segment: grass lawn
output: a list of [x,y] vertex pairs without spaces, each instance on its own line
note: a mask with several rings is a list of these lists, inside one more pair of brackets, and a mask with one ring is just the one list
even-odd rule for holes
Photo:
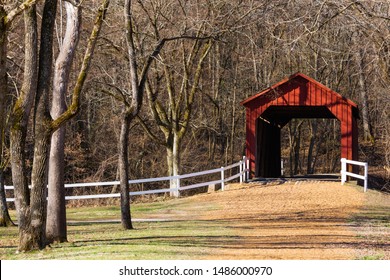
[[[53,244],[45,250],[26,253],[17,253],[17,227],[0,228],[0,259],[101,259],[138,259],[145,260],[152,259],[156,260],[163,259],[201,259],[206,257],[208,247],[212,247],[214,238],[220,241],[230,232],[224,228],[225,222],[186,219],[183,215],[200,206],[190,204],[184,199],[152,203],[136,204],[132,206],[132,218],[154,218],[160,215],[167,217],[168,221],[156,222],[133,222],[135,230],[123,230],[119,222],[120,216],[119,206],[70,208],[67,212],[68,223],[68,243]],[[202,208],[202,210],[213,209],[213,204]],[[10,215],[14,216],[16,212],[12,211]]]
[[[169,199],[152,203],[140,203],[132,205],[132,213],[134,230],[123,230],[120,223],[120,211],[118,206],[90,207],[69,207],[67,212],[68,226],[68,243],[54,244],[44,250],[17,254],[18,232],[16,227],[0,228],[0,260],[33,259],[88,260],[92,259],[107,260],[170,260],[205,259],[315,259],[327,252],[326,258],[335,259],[390,260],[390,195],[371,190],[363,195],[360,187],[353,186],[343,189],[336,185],[323,186],[307,183],[302,185],[291,184],[268,186],[258,186],[248,185],[227,191],[176,199]],[[348,204],[352,199],[355,194],[356,203]],[[138,219],[152,219],[145,222]],[[15,218],[15,210],[10,213]],[[312,243],[312,247],[306,246]]]
[[365,246],[359,250],[358,259],[369,260],[390,260],[390,194],[385,193],[373,190],[369,190],[366,194],[364,207],[357,213],[353,217],[351,223],[356,227],[359,238],[364,242]]

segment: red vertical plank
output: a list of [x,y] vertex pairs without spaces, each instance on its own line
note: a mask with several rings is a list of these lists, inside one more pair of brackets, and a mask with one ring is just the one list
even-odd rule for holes
[[254,164],[255,162],[255,149],[256,145],[255,138],[255,133],[256,133],[255,129],[256,111],[254,110],[248,110],[249,119],[249,123],[247,129],[247,155],[249,159],[250,163],[250,173],[253,174],[252,172],[254,172],[255,168]]
[[340,144],[341,152],[341,157],[344,158],[348,158],[348,141],[347,137],[348,131],[347,124],[345,123],[346,122],[342,120],[340,121],[341,129],[341,146]]
[[257,109],[259,109],[256,115],[256,118],[255,119],[262,115],[265,110],[266,105],[265,104],[263,105],[262,106]]
[[313,99],[311,103],[312,107],[313,106],[317,105],[317,87],[314,83],[313,85],[313,97],[312,97]]
[[332,108],[334,108],[334,114],[339,121],[341,122],[340,112],[338,111],[339,107],[338,108],[337,103],[336,96],[332,95]]
[[295,105],[295,94],[293,89],[289,94],[291,95],[290,100],[290,105],[293,106]]
[[322,89],[321,90],[321,106],[327,105],[326,104],[326,90]]
[[352,160],[353,158],[353,152],[352,154],[353,149],[352,144],[353,132],[352,117],[351,107],[346,105],[344,106],[348,108],[347,109],[346,119],[348,127],[348,159]]
[[299,93],[297,88],[294,88],[293,92],[294,98],[294,105],[298,105],[299,103],[298,104],[299,100]]
[[317,87],[318,99],[318,104],[319,106],[322,105],[322,92],[320,87]]
[[326,96],[325,101],[325,105],[324,103],[325,106],[329,104],[331,102],[330,98],[331,98],[329,94],[329,91],[328,90],[324,90],[325,94],[325,98]]
[[333,105],[333,95],[330,96],[330,101],[326,106],[329,110],[330,111],[334,114],[333,107],[332,103]]
[[352,140],[353,141],[352,146],[352,160],[358,161],[359,160],[358,151],[358,127],[356,118],[355,118],[352,113],[352,127],[353,131]]
[[308,106],[313,106],[313,102],[314,94],[313,96],[312,91],[313,83],[309,82],[308,85]]
[[246,110],[246,146],[245,153],[247,158],[249,159],[251,155],[251,143],[250,138],[251,138],[250,134],[251,120],[251,116],[250,111],[251,111],[248,107]]
[[321,104],[322,106],[326,106],[327,102],[327,91],[325,89],[321,88],[321,97],[322,95]]
[[321,106],[322,105],[321,100],[322,96],[321,98],[321,90],[317,85],[316,87],[316,104],[317,106]]

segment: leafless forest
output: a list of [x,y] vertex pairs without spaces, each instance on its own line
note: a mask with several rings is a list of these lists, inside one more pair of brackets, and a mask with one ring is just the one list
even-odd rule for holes
[[[207,0],[202,1],[180,0],[78,0],[14,1],[0,0],[0,115],[1,119],[0,172],[2,184],[16,185],[17,205],[27,220],[40,220],[42,226],[46,210],[42,200],[45,182],[60,186],[65,182],[83,182],[120,180],[122,196],[128,191],[127,179],[164,176],[214,168],[242,159],[245,147],[245,113],[239,102],[298,71],[310,76],[359,105],[359,158],[369,162],[373,183],[379,188],[389,188],[390,167],[390,4],[388,0]],[[308,120],[294,119],[282,131],[282,151],[287,175],[338,172],[340,168],[339,125],[337,120]],[[131,228],[128,206],[124,205],[122,212],[124,228]],[[31,181],[41,193],[26,194],[26,187]],[[59,187],[51,200],[57,205],[64,193]],[[41,217],[32,217],[32,207],[41,207]],[[21,250],[37,246],[21,242]],[[59,238],[48,230],[48,237]],[[124,196],[121,204],[129,200]]]
[[[141,66],[159,42],[166,38],[183,38],[166,42],[164,47],[151,66],[139,119],[133,122],[130,129],[129,158],[130,178],[163,176],[174,171],[166,157],[173,151],[173,137],[182,129],[179,144],[180,173],[217,167],[240,159],[243,155],[245,140],[244,111],[238,102],[298,71],[309,75],[358,104],[360,109],[360,158],[381,170],[390,167],[389,141],[390,115],[389,100],[390,41],[389,20],[390,6],[388,1],[298,1],[197,1],[133,1],[137,58]],[[109,9],[82,98],[80,113],[68,124],[66,150],[66,182],[87,181],[118,179],[117,149],[120,132],[120,121],[123,104],[123,95],[131,94],[127,50],[123,29],[122,2],[114,0]],[[284,128],[283,154],[289,174],[300,174],[320,172],[337,172],[339,168],[339,130],[337,120],[294,120]],[[201,77],[196,81],[196,68],[203,50],[208,43],[211,47],[201,66]],[[94,5],[84,3],[84,28],[88,30],[88,14]],[[12,83],[18,83],[16,68],[10,67],[12,79],[10,90],[16,91]],[[80,64],[83,45],[80,41],[80,55],[74,65]]]

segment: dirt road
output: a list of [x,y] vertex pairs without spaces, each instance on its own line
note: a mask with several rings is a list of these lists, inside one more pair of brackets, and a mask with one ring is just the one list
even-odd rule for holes
[[[207,194],[207,201],[218,205],[218,210],[209,211],[200,218],[209,220],[216,219],[226,221],[229,229],[236,233],[236,236],[227,239],[224,246],[215,249],[208,259],[356,259],[356,249],[364,243],[351,223],[350,216],[363,207],[365,195],[359,188],[348,186],[341,186],[339,182],[291,182],[278,185],[260,185],[255,183],[244,185],[231,185],[230,191]],[[206,199],[203,195],[192,198],[202,200]]]

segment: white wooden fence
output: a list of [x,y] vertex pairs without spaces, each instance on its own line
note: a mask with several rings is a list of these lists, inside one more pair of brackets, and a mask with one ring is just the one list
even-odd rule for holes
[[[347,160],[346,158],[342,158],[341,161],[341,184],[344,184],[347,180],[347,176],[348,176],[364,180],[364,192],[366,192],[368,187],[368,163],[364,162],[355,161],[351,160]],[[347,171],[347,164],[362,166],[364,167],[364,175],[361,175],[350,172]]]
[[[239,178],[241,183],[249,179],[249,161],[243,156],[243,160],[225,167],[218,168],[210,170],[181,175],[165,177],[152,178],[133,180],[129,180],[129,185],[133,184],[150,183],[176,180],[176,188],[167,188],[143,191],[130,192],[130,196],[144,195],[149,194],[170,193],[174,196],[178,197],[181,191],[203,187],[211,185],[220,184],[222,192],[225,188],[225,183],[233,180]],[[185,186],[181,186],[181,180],[205,175],[213,174],[215,173],[220,173],[220,179],[216,180],[198,183]],[[121,183],[118,181],[111,181],[107,182],[78,183],[70,184],[65,184],[65,188],[87,187],[110,186],[115,186]],[[94,199],[99,198],[113,198],[120,197],[120,193],[111,193],[109,194],[81,195],[75,196],[66,196],[65,199],[69,200]],[[239,172],[229,177],[225,177],[227,171],[239,167]],[[14,186],[5,186],[5,190],[13,190]],[[7,198],[6,202],[14,202],[14,198]]]

